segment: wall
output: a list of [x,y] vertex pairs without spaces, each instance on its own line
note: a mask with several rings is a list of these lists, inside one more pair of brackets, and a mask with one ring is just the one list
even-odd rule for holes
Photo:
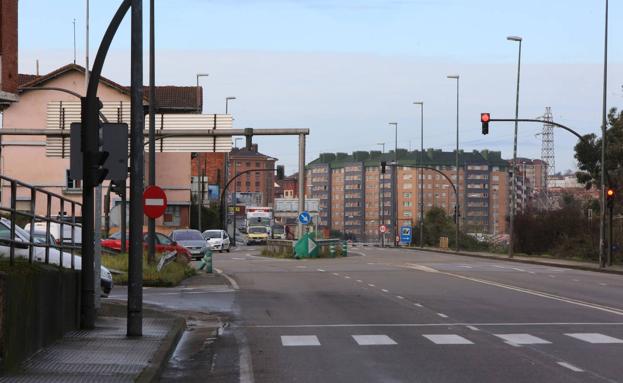
[[79,328],[80,304],[80,272],[64,269],[60,270],[56,267],[41,265],[30,265],[21,262],[14,266],[6,266],[0,276],[0,371],[6,371],[16,368],[26,358],[40,349],[62,337],[67,332]]
[[13,93],[17,93],[18,77],[17,73],[18,69],[18,4],[17,0],[1,0],[0,5],[0,91]]

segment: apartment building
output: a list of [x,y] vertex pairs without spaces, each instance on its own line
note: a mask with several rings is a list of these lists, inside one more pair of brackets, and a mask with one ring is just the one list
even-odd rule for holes
[[[228,192],[235,192],[241,194],[251,194],[257,196],[257,203],[254,205],[267,206],[272,206],[274,195],[275,176],[274,171],[264,171],[259,169],[274,169],[277,159],[258,152],[258,144],[253,144],[250,149],[242,148],[233,148],[229,154],[228,174],[228,180],[231,180],[235,175],[247,172],[235,180],[229,187]],[[236,203],[243,203],[238,195]]]
[[[386,240],[392,241],[399,226],[408,225],[414,226],[419,224],[422,204],[424,214],[434,207],[442,208],[450,216],[454,216],[457,199],[449,180],[458,187],[461,223],[466,231],[500,234],[506,232],[509,195],[508,163],[501,158],[501,153],[488,151],[460,152],[458,182],[455,165],[456,153],[430,149],[424,152],[415,151],[411,152],[399,149],[397,153],[365,152],[322,154],[307,166],[307,192],[310,197],[320,199],[322,226],[348,234],[362,240],[380,240],[379,227],[382,222],[389,228]],[[398,166],[388,166],[385,173],[381,173],[381,161],[392,162],[396,157]],[[428,168],[419,169],[415,166],[424,166]]]

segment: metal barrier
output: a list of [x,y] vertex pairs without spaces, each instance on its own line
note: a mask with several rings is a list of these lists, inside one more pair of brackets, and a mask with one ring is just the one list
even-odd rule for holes
[[[4,205],[5,198],[3,194],[0,206],[0,213],[8,213],[10,222],[6,222],[4,215],[2,224],[9,227],[9,238],[0,237],[0,245],[9,245],[9,261],[12,266],[15,261],[16,249],[28,249],[28,262],[32,263],[37,248],[45,248],[45,253],[44,263],[49,264],[50,260],[50,248],[57,249],[59,253],[59,266],[65,267],[63,257],[64,251],[70,251],[70,268],[75,269],[75,251],[80,249],[80,244],[76,244],[75,234],[77,228],[81,228],[81,224],[76,222],[77,206],[82,210],[82,204],[64,197],[60,195],[5,176],[0,175],[0,185],[4,194],[4,184],[8,182],[10,191],[9,208]],[[18,188],[27,190],[30,194],[30,211],[17,210],[17,194]],[[18,218],[26,217],[29,221],[30,225],[28,233],[28,239],[23,235],[17,235],[16,224]],[[45,242],[41,243],[34,240],[36,222],[45,222]],[[46,202],[46,216],[36,215],[37,199],[40,195]],[[58,243],[50,243],[50,230],[53,223],[60,225]],[[52,215],[52,204],[58,200],[60,215],[55,219]],[[66,226],[70,226],[71,230],[70,242],[66,244],[64,235]],[[69,212],[65,211],[67,205]]]

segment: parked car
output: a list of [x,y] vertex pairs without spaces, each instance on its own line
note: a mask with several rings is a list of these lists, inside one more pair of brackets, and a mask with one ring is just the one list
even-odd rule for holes
[[[28,259],[30,246],[30,233],[16,225],[15,228],[15,240],[23,242],[23,244],[19,243],[15,245],[15,257],[19,258]],[[6,241],[11,239],[11,221],[3,218],[0,221],[0,257],[7,258],[10,256],[10,243]],[[61,265],[61,259],[63,268],[71,268],[71,254],[66,252],[61,252],[55,248],[50,248],[48,255],[49,264],[57,265]],[[100,283],[102,290],[102,296],[108,296],[113,287],[113,281],[111,272],[105,267],[101,265],[100,274]],[[33,260],[41,263],[45,262],[45,254],[46,252],[44,247],[34,247],[33,252]],[[74,255],[74,268],[81,271],[81,257]],[[37,243],[33,238],[32,242]]]
[[[56,240],[52,234],[46,235],[45,231],[38,230],[34,230],[32,238],[34,243],[41,244],[49,243],[50,244],[54,245],[57,243]],[[25,230],[29,233],[31,232],[27,230]]]
[[[183,246],[177,243],[169,237],[161,233],[156,232],[156,253],[162,253],[175,251],[179,254],[184,255],[190,260],[191,258],[191,254],[189,250]],[[121,231],[113,234],[108,238],[101,241],[102,247],[119,253],[121,249]],[[144,240],[144,248],[148,247],[147,238],[148,234],[144,233],[143,242]],[[126,236],[126,250],[129,245],[129,236]]]
[[[60,245],[61,241],[65,244],[70,245],[72,241],[72,228],[71,224],[63,225],[62,232],[61,231],[61,223],[52,222],[50,225],[50,234],[56,239],[56,243]],[[81,227],[74,227],[73,230],[74,237],[73,242],[78,245],[82,243],[82,234]],[[40,232],[46,232],[46,228],[47,226],[46,222],[35,222],[35,231]],[[23,229],[30,233],[30,223],[27,223]]]
[[225,251],[230,252],[230,247],[231,245],[230,238],[226,231],[222,230],[205,230],[202,235],[205,239],[212,250],[221,252]]
[[257,244],[266,244],[268,237],[268,230],[266,226],[251,226],[247,228],[247,234],[246,245]]
[[171,233],[171,238],[175,241],[189,250],[192,258],[195,259],[199,259],[203,258],[206,253],[211,251],[207,241],[202,235],[200,231],[192,229],[181,229],[175,230]]
[[286,236],[285,227],[280,225],[274,225],[272,228],[271,234],[271,238],[276,239],[281,239],[285,240]]

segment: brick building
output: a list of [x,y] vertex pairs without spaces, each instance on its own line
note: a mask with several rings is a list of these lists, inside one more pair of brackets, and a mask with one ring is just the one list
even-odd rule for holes
[[281,180],[275,180],[274,193],[274,198],[298,198],[298,173],[293,174],[293,175],[285,177]]
[[18,6],[17,0],[2,0],[0,3],[0,111],[1,111],[17,100],[18,80]]
[[[422,170],[409,167],[420,164],[439,170],[456,183],[455,152],[444,152],[430,149],[422,153],[418,151],[409,152],[400,148],[397,153],[398,163],[396,168],[388,167],[385,174],[381,174],[380,161],[392,162],[394,158],[394,152],[383,154],[379,151],[346,153],[324,153],[307,166],[306,191],[308,196],[320,199],[320,226],[350,234],[361,240],[379,240],[379,226],[382,222],[390,229],[387,239],[391,241],[395,232],[395,228],[405,224],[415,225],[419,222],[420,208],[420,185],[423,185],[424,212],[434,207],[441,207],[448,215],[453,216],[456,203],[455,193],[446,178],[433,170]],[[500,152],[480,151],[460,152],[459,191],[462,227],[468,232],[480,232],[498,234],[505,233],[508,207],[508,162],[502,159]]]
[[266,155],[259,152],[257,144],[253,144],[250,150],[243,148],[233,148],[228,157],[228,181],[236,175],[249,170],[251,171],[237,178],[227,191],[229,193],[234,192],[234,187],[237,193],[244,194],[242,193],[254,194],[258,197],[257,200],[261,206],[271,206],[274,198],[274,190],[275,178],[274,171],[252,171],[256,169],[274,169],[277,159]]

